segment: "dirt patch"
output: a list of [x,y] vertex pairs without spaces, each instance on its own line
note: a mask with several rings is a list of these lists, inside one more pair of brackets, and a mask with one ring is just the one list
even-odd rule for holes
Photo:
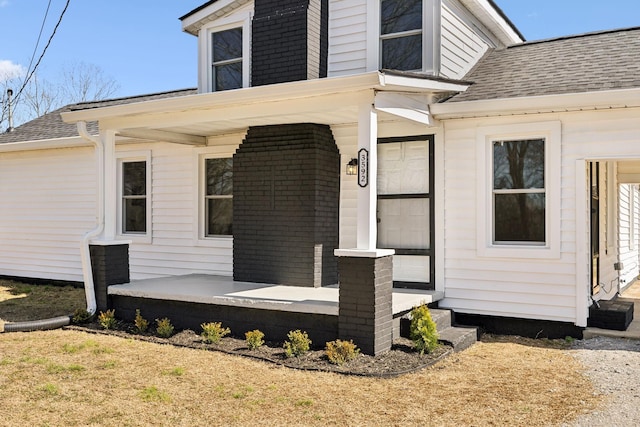
[[287,358],[284,352],[282,343],[268,341],[262,346],[254,350],[249,349],[244,340],[232,337],[225,337],[217,344],[204,343],[200,335],[191,330],[180,331],[169,338],[161,338],[149,333],[141,334],[136,332],[133,325],[119,320],[117,328],[112,330],[104,330],[97,323],[69,326],[68,328],[92,333],[103,334],[135,339],[160,344],[170,344],[175,346],[213,351],[253,358],[291,368],[313,371],[330,372],[353,375],[377,377],[392,377],[417,371],[431,365],[452,353],[452,348],[441,344],[436,350],[429,354],[420,354],[409,339],[401,338],[395,340],[391,350],[377,356],[359,354],[355,359],[340,366],[329,362],[323,349],[312,349],[301,356]]

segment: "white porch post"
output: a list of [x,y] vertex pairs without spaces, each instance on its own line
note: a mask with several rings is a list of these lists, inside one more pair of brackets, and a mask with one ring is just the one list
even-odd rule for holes
[[[375,250],[377,241],[377,215],[376,211],[377,207],[377,135],[378,131],[377,126],[377,113],[372,104],[373,99],[361,104],[359,108],[358,137],[359,162],[360,160],[360,150],[364,150],[368,153],[367,178],[367,185],[363,187],[359,184],[357,198],[357,249],[364,250]],[[359,164],[359,174],[358,179],[360,182],[360,168],[364,166]]]
[[115,240],[117,227],[117,174],[117,170],[115,150],[115,130],[106,130],[100,132],[100,137],[104,145],[105,150],[104,155],[104,194],[105,224],[103,240],[107,241],[111,241]]

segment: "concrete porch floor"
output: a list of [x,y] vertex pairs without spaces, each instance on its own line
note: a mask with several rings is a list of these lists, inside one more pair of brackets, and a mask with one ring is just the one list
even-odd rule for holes
[[598,328],[588,327],[583,331],[583,338],[587,339],[599,336],[620,338],[635,339],[640,340],[640,280],[637,280],[624,291],[621,296],[624,299],[635,299],[633,320],[625,331],[610,330]]
[[[107,294],[123,296],[232,306],[261,309],[332,315],[338,315],[338,305],[339,291],[337,285],[317,288],[275,285],[233,281],[232,277],[192,274],[183,276],[175,276],[153,279],[137,280],[127,284],[109,286]],[[443,292],[427,290],[399,289],[393,288],[392,303],[393,315],[405,312],[418,305],[435,302],[443,298]]]

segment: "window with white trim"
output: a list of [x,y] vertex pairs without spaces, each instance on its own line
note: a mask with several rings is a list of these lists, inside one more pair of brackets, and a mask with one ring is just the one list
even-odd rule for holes
[[403,70],[423,70],[423,0],[380,0],[380,68],[385,69]]
[[246,10],[213,21],[207,24],[200,30],[199,39],[199,92],[210,92],[236,89],[250,86],[251,23],[252,11]]
[[243,32],[242,27],[239,27],[211,33],[211,74],[212,78],[211,85],[214,91],[219,91],[239,88],[243,87]]
[[205,176],[203,200],[204,212],[204,237],[221,236],[232,236],[233,206],[233,158],[204,158]]
[[117,154],[118,198],[117,207],[118,211],[117,224],[119,235],[124,235],[136,241],[149,242],[151,235],[151,185],[150,152],[125,152]]
[[544,180],[545,158],[544,152],[545,140],[541,138],[534,139],[493,141],[493,243],[509,244],[509,243],[541,245],[545,244],[545,184]]
[[561,164],[560,133],[560,122],[539,122],[501,126],[479,127],[477,133],[477,169],[478,173],[477,188],[477,247],[479,255],[514,258],[558,258],[560,254],[560,171]]

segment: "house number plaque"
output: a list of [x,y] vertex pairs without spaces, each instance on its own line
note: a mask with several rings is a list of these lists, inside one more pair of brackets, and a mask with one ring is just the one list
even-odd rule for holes
[[363,148],[358,151],[358,185],[361,187],[367,187],[369,178],[369,164],[368,151]]

